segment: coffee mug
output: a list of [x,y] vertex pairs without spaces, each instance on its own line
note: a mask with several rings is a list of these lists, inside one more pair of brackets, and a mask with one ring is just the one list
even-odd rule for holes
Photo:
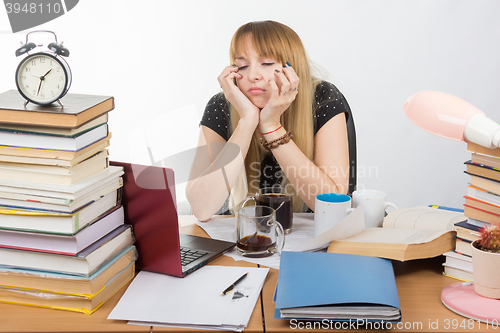
[[381,227],[384,219],[386,209],[391,206],[397,210],[398,209],[396,205],[390,202],[386,202],[386,193],[376,190],[368,190],[366,189],[354,191],[352,195],[354,208],[362,204],[365,218],[365,228],[377,227]]
[[271,256],[276,253],[280,254],[284,244],[284,232],[281,224],[277,223],[274,209],[267,206],[258,206],[241,207],[236,213],[236,222],[237,238],[236,247],[240,255],[247,257],[258,258]]
[[348,195],[335,193],[324,193],[322,194],[318,194],[315,199],[314,232],[315,237],[321,234],[335,226],[351,212],[354,210],[351,206],[351,199]]
[[255,196],[248,196],[241,205],[243,207],[248,201],[253,200],[256,205],[268,206],[274,209],[276,213],[276,218],[283,228],[285,233],[288,234],[291,230],[293,223],[293,204],[292,195],[286,192],[285,188],[278,186],[261,188]]

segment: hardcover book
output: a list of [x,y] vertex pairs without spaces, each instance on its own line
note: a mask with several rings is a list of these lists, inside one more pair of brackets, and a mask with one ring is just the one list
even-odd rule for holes
[[467,142],[467,151],[474,153],[482,154],[488,156],[500,157],[500,148],[491,149],[471,142]]
[[96,293],[101,289],[114,277],[134,263],[137,258],[137,251],[133,245],[123,250],[94,273],[88,277],[63,274],[44,271],[39,271],[16,268],[6,268],[0,267],[0,286],[7,287],[29,289],[36,291],[77,294],[82,295],[91,295]]
[[500,215],[500,206],[481,200],[472,197],[466,196],[464,196],[465,200],[465,205],[474,208],[489,212],[490,213]]
[[[108,147],[110,143],[109,142],[111,138],[111,133],[106,137],[78,151],[65,151],[57,150],[39,149],[16,147],[0,146],[0,160],[8,162],[13,161],[17,162],[17,158],[22,157],[25,163],[34,163],[31,161],[25,159],[30,158],[36,158],[69,161],[70,166],[78,162],[93,155],[98,152]],[[37,164],[44,164],[38,162]]]
[[464,212],[465,216],[481,221],[493,224],[500,224],[500,214],[497,214],[489,210],[487,210],[464,204]]
[[13,288],[0,286],[0,302],[24,305],[61,310],[71,311],[89,314],[93,313],[97,309],[135,276],[135,266],[133,264],[124,270],[97,292],[91,295],[83,295],[62,293],[34,291],[30,289]]
[[471,153],[471,161],[478,164],[481,164],[500,169],[500,157],[489,156],[475,153]]
[[132,230],[130,225],[122,225],[97,241],[82,251],[75,255],[67,255],[14,249],[0,248],[0,267],[7,268],[19,268],[59,273],[82,276],[90,276],[114,257],[129,246],[133,245],[134,241]]
[[98,220],[82,229],[73,235],[64,235],[10,230],[0,229],[0,247],[52,253],[56,253],[70,255],[75,255],[105,235],[117,228],[124,223],[124,218],[123,207],[120,207],[103,216]]
[[5,146],[40,149],[54,150],[69,151],[76,152],[97,142],[107,137],[108,133],[108,127],[107,123],[72,137],[58,136],[16,131],[16,132],[0,130],[0,145]]
[[470,174],[471,178],[470,184],[476,187],[481,189],[492,193],[498,195],[500,195],[500,181],[497,181],[490,179]]
[[33,125],[22,125],[16,124],[12,125],[3,123],[0,123],[0,131],[18,131],[31,133],[35,134],[39,134],[52,135],[59,136],[72,137],[104,124],[108,123],[108,114],[106,113],[78,127],[72,128],[48,127],[39,126]]
[[499,206],[500,206],[500,195],[484,190],[478,187],[472,186],[474,185],[469,185],[467,189],[467,195],[470,197],[483,201]]
[[87,225],[98,219],[102,215],[116,206],[118,202],[116,192],[112,192],[107,195],[93,202],[81,209],[73,213],[64,213],[42,210],[24,209],[0,208],[0,229],[4,229],[41,232],[69,235],[73,235]]
[[109,96],[103,96],[79,94],[67,93],[61,100],[64,106],[56,105],[42,106],[30,103],[24,107],[24,99],[17,90],[10,90],[0,94],[0,115],[1,123],[12,124],[31,125],[53,127],[74,128],[82,125],[114,109],[114,98]]
[[480,236],[480,232],[481,228],[475,225],[469,224],[466,220],[455,224],[455,229],[457,233],[456,237],[470,241],[478,240]]
[[500,181],[500,169],[498,169],[481,164],[473,163],[472,161],[469,161],[465,162],[468,174],[471,174],[479,176],[498,181]]

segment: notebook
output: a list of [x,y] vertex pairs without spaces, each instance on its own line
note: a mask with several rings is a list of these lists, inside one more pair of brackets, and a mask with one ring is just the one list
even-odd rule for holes
[[154,166],[149,166],[113,161],[109,165],[124,167],[122,201],[125,212],[125,223],[133,225],[133,229],[136,240],[136,245],[138,252],[137,268],[148,271],[180,277],[184,277],[207,264],[207,263],[233,248],[235,243],[188,235],[179,234],[178,219],[176,208],[174,171],[172,169]]
[[275,319],[289,319],[319,320],[326,319],[344,321],[355,320],[359,323],[367,321],[374,321],[397,322],[401,321],[401,314],[398,294],[392,265],[390,261],[385,259],[346,254],[311,252],[294,252],[282,251],[281,256],[279,275],[276,293]]

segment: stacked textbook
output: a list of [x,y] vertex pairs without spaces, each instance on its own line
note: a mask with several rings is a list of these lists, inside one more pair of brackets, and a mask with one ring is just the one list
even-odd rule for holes
[[90,314],[134,277],[136,254],[131,226],[124,224],[124,213],[119,200],[123,172],[121,168],[108,166],[108,149],[109,144],[108,113],[115,107],[113,97],[75,94],[68,94],[62,99],[64,107],[58,105],[44,106],[29,104],[24,108],[24,101],[15,89],[0,94],[0,302],[76,311]]
[[446,253],[446,261],[444,264],[444,274],[451,277],[466,281],[473,281],[472,254],[471,243],[479,238],[481,228],[493,223],[500,224],[500,149],[491,149],[472,143],[467,143],[467,151],[471,152],[471,159],[465,162],[466,168],[466,172],[470,177],[464,204],[464,215],[469,219],[465,222],[456,223],[455,228],[457,232],[455,251]]
[[466,173],[470,175],[471,179],[467,191],[467,195],[465,196],[464,213],[469,219],[469,223],[482,227],[491,223],[500,224],[500,148],[490,149],[474,144],[468,143],[467,149],[472,153],[471,160],[465,162],[467,170]]

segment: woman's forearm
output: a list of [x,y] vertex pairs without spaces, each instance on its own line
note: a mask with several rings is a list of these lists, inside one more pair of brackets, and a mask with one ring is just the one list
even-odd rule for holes
[[[292,140],[291,141],[272,150],[273,154],[280,166],[283,172],[294,187],[297,193],[310,209],[314,210],[315,198],[317,194],[329,192],[343,193],[347,193],[349,179],[347,143],[345,149],[341,150],[346,152],[339,154],[334,163],[328,163],[328,167],[321,165],[316,165],[306,156],[302,152]],[[265,138],[270,141],[286,133],[286,131],[282,130],[272,136]]]
[[[208,149],[208,154],[200,154],[194,160],[194,167],[201,172],[195,172],[187,185],[186,192],[186,196],[191,206],[191,210],[196,217],[201,221],[209,220],[221,207],[227,198],[238,177],[241,170],[244,166],[244,159],[248,151],[249,147],[256,125],[248,124],[241,120],[227,143],[223,142],[211,142],[210,135],[205,135],[205,143]],[[225,146],[219,151],[210,148],[211,143],[213,147],[220,144]],[[205,158],[200,156],[205,155]]]

